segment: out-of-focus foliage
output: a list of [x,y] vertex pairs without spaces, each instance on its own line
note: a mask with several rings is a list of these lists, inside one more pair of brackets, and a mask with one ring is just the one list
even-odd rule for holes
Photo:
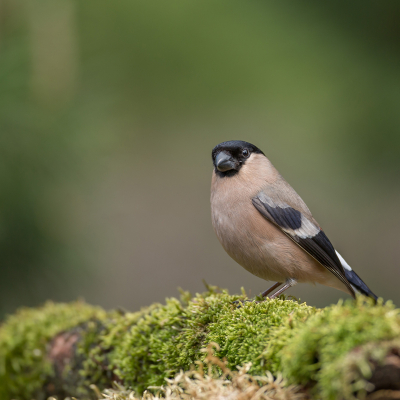
[[[23,304],[34,304],[47,298],[62,300],[84,296],[103,305],[125,304],[131,307],[161,299],[180,285],[199,291],[201,277],[231,288],[252,287],[255,292],[265,284],[234,267],[219,247],[210,227],[208,198],[211,148],[220,141],[239,138],[258,144],[305,199],[335,245],[377,293],[398,300],[398,250],[400,146],[400,46],[399,9],[397,1],[309,2],[244,2],[236,0],[189,2],[142,1],[0,0],[0,314]],[[318,303],[325,292],[300,288],[293,291]],[[328,291],[322,303],[335,300],[338,295]]]

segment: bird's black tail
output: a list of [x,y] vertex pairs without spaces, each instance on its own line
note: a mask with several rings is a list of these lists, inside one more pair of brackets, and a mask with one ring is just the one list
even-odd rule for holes
[[377,297],[368,287],[356,273],[352,270],[344,269],[345,275],[347,279],[355,290],[355,291],[372,298],[376,301]]

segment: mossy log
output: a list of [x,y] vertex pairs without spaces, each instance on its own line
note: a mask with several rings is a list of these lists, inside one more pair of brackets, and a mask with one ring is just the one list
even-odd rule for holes
[[180,370],[187,371],[207,356],[200,350],[213,341],[219,346],[216,356],[225,360],[228,368],[233,369],[248,362],[252,363],[249,374],[256,376],[266,375],[267,370],[276,376],[282,373],[288,384],[301,385],[309,397],[318,399],[387,398],[400,398],[400,311],[389,302],[375,305],[367,299],[361,298],[322,309],[317,309],[283,297],[262,302],[245,302],[246,294],[234,295],[210,287],[208,292],[191,297],[189,293],[183,293],[180,299],[167,299],[166,304],[154,304],[136,313],[114,311],[108,312],[81,302],[66,304],[48,303],[37,309],[23,309],[6,319],[0,328],[0,400],[46,400],[50,395],[62,399],[68,396],[74,396],[80,399],[90,399],[93,395],[89,387],[94,384],[101,390],[109,388],[115,381],[139,394],[150,386],[159,386],[165,384],[165,378],[173,378]]

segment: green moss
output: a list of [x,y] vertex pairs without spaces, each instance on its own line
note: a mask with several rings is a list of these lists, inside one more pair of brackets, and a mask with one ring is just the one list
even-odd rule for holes
[[108,314],[107,320],[103,321],[101,325],[95,324],[90,324],[78,347],[78,352],[84,360],[80,374],[82,378],[81,387],[76,394],[80,395],[85,392],[86,388],[93,384],[101,388],[109,387],[112,382],[121,378],[118,374],[120,363],[119,349],[126,338],[130,329],[137,324],[139,320],[161,306],[160,304],[153,304],[152,306],[144,308],[140,311],[135,313],[126,313],[112,312]]
[[372,377],[374,369],[378,366],[382,366],[385,360],[388,355],[398,354],[400,347],[400,339],[396,339],[387,341],[371,342],[355,348],[343,357],[340,366],[340,374],[338,374],[334,383],[337,388],[336,392],[342,394],[343,398],[352,399],[354,394],[359,398],[364,399],[366,394],[366,388],[369,387],[368,380]]
[[298,324],[292,331],[290,337],[280,353],[280,366],[284,374],[291,382],[305,384],[309,384],[311,380],[316,383],[315,392],[324,399],[352,398],[353,389],[361,389],[366,386],[359,385],[362,379],[361,375],[357,378],[344,367],[346,358],[351,350],[359,346],[369,343],[376,343],[400,337],[400,322],[399,311],[389,302],[384,305],[381,301],[376,305],[369,299],[361,297],[354,301],[350,300],[327,308],[311,317],[303,324]]
[[384,359],[392,340],[400,340],[400,312],[390,303],[373,305],[368,299],[361,298],[319,310],[283,297],[259,303],[244,302],[246,295],[229,295],[227,291],[218,292],[210,286],[208,292],[192,297],[185,291],[180,299],[168,299],[165,304],[155,304],[136,313],[106,312],[83,303],[61,304],[47,303],[44,307],[32,310],[26,309],[7,319],[0,329],[0,399],[31,399],[54,372],[46,356],[51,339],[65,329],[80,333],[76,360],[64,371],[62,389],[68,394],[87,399],[87,387],[94,383],[101,389],[109,387],[115,379],[140,394],[149,386],[159,386],[182,370],[186,371],[206,357],[201,350],[213,341],[219,345],[216,356],[226,359],[227,365],[231,370],[248,362],[252,363],[250,374],[263,376],[267,370],[278,376],[281,371],[290,383],[314,386],[313,393],[322,399],[351,398],[355,392],[362,396],[372,370],[371,359],[377,364]]
[[224,362],[214,355],[214,350],[220,348],[216,343],[212,343],[201,351],[206,354],[204,362],[198,362],[198,371],[180,371],[173,379],[169,379],[160,387],[153,387],[154,394],[146,392],[142,397],[136,393],[126,389],[123,385],[115,384],[113,389],[104,389],[102,397],[97,389],[98,398],[113,400],[153,400],[162,399],[166,400],[189,399],[197,400],[212,399],[237,399],[246,400],[263,399],[286,400],[302,400],[306,398],[302,392],[302,388],[294,385],[288,385],[280,376],[275,377],[270,373],[259,376],[255,376],[248,374],[251,362],[234,370],[229,369]]
[[245,295],[233,296],[224,291],[220,293],[212,291],[202,294],[198,294],[185,304],[175,299],[168,299],[165,305],[157,305],[150,312],[143,315],[135,322],[121,341],[115,344],[114,356],[112,362],[118,368],[117,373],[125,384],[140,392],[148,386],[155,386],[163,384],[165,378],[173,376],[181,370],[187,370],[198,361],[203,360],[204,355],[200,350],[212,341],[218,343],[221,348],[217,355],[227,359],[229,368],[233,368],[251,360],[253,373],[264,373],[270,365],[267,360],[259,356],[269,341],[270,335],[274,328],[281,325],[291,314],[293,319],[302,317],[316,311],[312,308],[294,301],[285,301],[281,299],[271,300],[258,304],[251,302],[244,303],[239,306],[235,301],[246,299]]
[[70,304],[56,304],[49,302],[42,307],[35,309],[22,309],[15,314],[7,318],[0,330],[0,399],[30,399],[34,397],[34,393],[41,388],[47,377],[53,375],[53,370],[46,356],[46,347],[51,339],[60,332],[71,328],[91,318],[105,318],[105,312],[98,308],[87,305],[82,302],[78,302]]
[[[275,331],[282,326],[288,326],[294,321],[302,321],[317,311],[313,308],[308,306],[304,303],[300,305],[297,301],[281,299],[267,300],[261,303],[249,302],[244,303],[242,307],[227,310],[219,316],[218,320],[212,322],[208,328],[208,333],[205,339],[205,343],[214,342],[219,343],[221,350],[216,354],[221,358],[226,357],[229,368],[234,368],[247,362],[252,362],[252,367],[250,371],[253,374],[264,374],[268,370],[276,374],[278,370],[273,362],[273,357],[276,356],[276,351],[266,356],[264,351],[271,342],[276,336]],[[289,335],[286,329],[281,335]]]
[[148,313],[142,316],[130,330],[122,342],[117,344],[113,361],[118,368],[118,374],[125,383],[133,387],[136,391],[141,392],[149,385],[162,385],[166,377],[173,377],[180,369],[187,370],[196,361],[201,359],[203,355],[199,350],[206,344],[205,340],[208,332],[208,326],[213,322],[217,321],[222,312],[230,312],[237,307],[233,302],[244,296],[230,296],[225,292],[218,294],[209,292],[202,295],[197,295],[186,304],[176,299],[168,299],[165,305],[157,305]]

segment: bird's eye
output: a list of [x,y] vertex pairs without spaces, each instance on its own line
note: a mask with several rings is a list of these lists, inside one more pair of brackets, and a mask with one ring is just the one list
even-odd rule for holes
[[250,154],[248,150],[246,149],[245,148],[242,152],[243,157],[245,157],[245,158],[249,157],[249,153]]

